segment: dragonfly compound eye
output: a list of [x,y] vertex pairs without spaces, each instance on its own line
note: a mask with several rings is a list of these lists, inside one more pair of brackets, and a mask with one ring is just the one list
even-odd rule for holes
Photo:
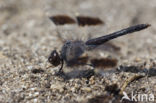
[[50,55],[48,59],[48,62],[54,65],[54,66],[58,66],[61,62],[61,59],[57,51],[55,50],[53,50]]

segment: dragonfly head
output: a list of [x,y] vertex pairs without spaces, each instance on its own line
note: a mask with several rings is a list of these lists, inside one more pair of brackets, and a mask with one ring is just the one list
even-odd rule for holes
[[48,59],[48,62],[53,65],[56,66],[57,66],[61,63],[61,59],[58,52],[55,50],[53,50],[50,55]]

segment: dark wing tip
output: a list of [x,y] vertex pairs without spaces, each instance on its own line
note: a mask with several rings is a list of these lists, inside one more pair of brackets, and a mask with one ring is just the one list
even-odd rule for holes
[[76,18],[79,26],[87,26],[85,25],[89,26],[93,25],[92,26],[96,25],[100,25],[105,23],[99,18],[86,16],[77,16]]
[[61,25],[68,24],[72,24],[76,23],[75,20],[70,17],[66,15],[54,15],[56,16],[52,16],[48,18],[56,24],[54,25]]
[[92,60],[91,58],[91,63],[93,66],[99,68],[97,67],[107,68],[111,68],[117,66],[118,61],[116,60],[118,59],[108,58],[103,58],[99,59],[93,58]]

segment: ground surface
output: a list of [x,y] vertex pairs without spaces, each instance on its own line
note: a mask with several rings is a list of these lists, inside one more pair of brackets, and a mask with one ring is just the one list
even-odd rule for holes
[[[89,102],[92,103],[102,101],[112,100],[112,97],[107,97],[109,90],[106,92],[106,86],[116,84],[120,89],[124,83],[128,78],[141,73],[140,71],[146,68],[146,70],[154,70],[148,74],[150,75],[130,83],[124,90],[127,94],[131,94],[131,90],[137,93],[144,93],[148,94],[152,93],[156,96],[156,79],[155,75],[156,61],[156,47],[155,43],[156,39],[156,0],[134,0],[121,0],[117,2],[113,0],[41,0],[1,0],[0,3],[0,71],[0,102],[5,103],[9,102],[13,103],[22,102],[37,102],[42,103],[46,102],[75,103]],[[141,23],[149,23],[153,26],[145,30],[126,36],[116,39],[103,46],[103,50],[100,49],[93,51],[91,55],[97,57],[112,57],[118,59],[118,65],[112,69],[118,68],[120,71],[114,73],[110,72],[106,75],[104,74],[103,69],[100,77],[97,69],[95,75],[91,76],[88,81],[85,77],[79,78],[72,78],[65,80],[61,77],[54,75],[58,67],[46,69],[47,65],[46,61],[50,53],[53,49],[57,49],[59,51],[63,43],[61,41],[58,37],[58,33],[65,39],[76,39],[87,40],[90,34],[91,38],[106,34],[132,25],[138,24]],[[99,17],[106,23],[104,25],[93,27],[85,27],[83,28],[76,25],[55,26],[49,19],[48,17],[57,14],[65,14],[74,18],[77,15],[83,15]],[[66,72],[78,73],[75,69],[66,67],[64,69]],[[90,67],[78,67],[85,70]],[[95,99],[89,100],[88,99],[101,95]]]

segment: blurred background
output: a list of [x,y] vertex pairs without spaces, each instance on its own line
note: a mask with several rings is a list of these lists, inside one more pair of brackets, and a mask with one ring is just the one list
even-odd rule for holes
[[[152,58],[156,56],[155,54],[156,46],[154,45],[156,37],[155,35],[156,29],[155,31],[156,6],[154,0],[146,1],[134,0],[136,1],[121,0],[115,3],[114,0],[96,0],[98,1],[90,0],[76,0],[78,1],[69,0],[63,1],[65,0],[43,0],[45,1],[40,0],[36,1],[24,0],[0,0],[0,9],[1,13],[0,22],[0,32],[1,36],[0,45],[2,49],[9,48],[20,49],[19,51],[28,50],[26,49],[32,50],[39,53],[41,48],[48,49],[48,51],[44,51],[45,54],[40,54],[43,55],[47,54],[54,48],[59,49],[62,45],[62,43],[58,41],[57,34],[58,31],[65,39],[78,39],[87,40],[88,34],[91,38],[107,34],[121,29],[133,25],[143,23],[148,23],[153,26],[146,30],[127,36],[116,39],[111,42],[115,42],[116,46],[121,47],[121,51],[122,55],[127,57],[128,53],[133,56],[133,51],[135,56],[144,57],[150,57]],[[50,16],[58,15],[59,14],[63,14],[70,16],[74,18],[78,15],[98,17],[104,21],[104,25],[96,27],[87,27],[81,28],[75,25],[69,26],[71,25],[60,27],[55,26],[49,19]]]

